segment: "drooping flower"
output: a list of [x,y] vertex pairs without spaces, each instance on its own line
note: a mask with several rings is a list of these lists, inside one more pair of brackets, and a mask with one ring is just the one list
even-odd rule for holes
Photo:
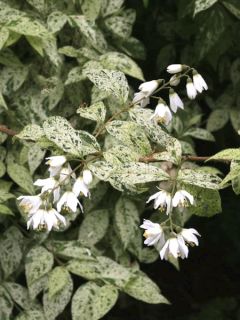
[[197,94],[197,91],[191,79],[189,77],[187,81],[186,87],[188,98],[192,100],[196,98]]
[[88,185],[89,184],[91,183],[93,179],[92,172],[88,169],[84,169],[82,175],[83,173],[83,179],[84,183]]
[[73,189],[72,190],[74,194],[78,197],[81,193],[82,194],[86,197],[90,197],[90,192],[86,183],[84,182],[83,177],[78,177],[80,178],[77,178],[73,186]]
[[66,221],[65,218],[54,209],[53,208],[49,210],[38,209],[35,213],[30,214],[29,219],[27,223],[27,229],[29,229],[31,225],[33,229],[47,229],[49,232],[54,226],[57,230],[59,227],[60,222],[66,225]]
[[163,259],[167,260],[172,256],[177,259],[179,257],[181,257],[183,259],[188,257],[188,254],[189,250],[185,243],[185,242],[182,236],[180,235],[175,236],[177,237],[172,237],[168,239],[163,247],[160,251],[160,256],[163,261]]
[[200,93],[204,90],[207,90],[208,88],[207,84],[201,75],[195,70],[193,72],[193,82],[194,86],[199,93]]
[[160,224],[151,222],[150,220],[145,220],[144,218],[144,221],[142,225],[139,227],[145,229],[145,231],[143,235],[146,238],[144,242],[147,246],[154,246],[158,248],[159,251],[161,247],[162,248],[165,242],[165,238],[163,230]]
[[140,92],[138,92],[134,94],[133,103],[141,104],[140,105],[141,107],[145,107],[149,102],[149,97],[157,88],[159,84],[160,83],[156,80],[152,80],[152,81],[145,82],[140,85],[139,88]]
[[71,209],[74,212],[76,212],[78,204],[80,208],[83,213],[83,208],[81,204],[77,198],[76,194],[74,192],[70,191],[66,191],[62,196],[58,202],[57,205],[57,209],[59,212],[61,211],[63,206],[67,209]]
[[64,167],[60,170],[59,175],[59,182],[64,185],[69,183],[70,177],[75,178],[76,178],[76,176],[71,167],[69,163],[67,166],[68,167]]
[[198,246],[199,242],[197,237],[195,237],[197,236],[195,235],[200,236],[200,235],[196,229],[192,228],[187,229],[183,228],[179,234],[184,238],[185,242],[186,242],[191,245],[193,246],[194,245]]
[[174,74],[170,79],[169,81],[171,86],[176,86],[180,83],[180,79],[178,75],[176,74]]
[[50,166],[49,167],[48,171],[50,172],[50,176],[53,176],[58,175],[62,168],[62,166],[67,160],[68,159],[64,156],[54,156],[46,158],[48,161],[45,163]]
[[16,199],[21,200],[19,204],[20,207],[26,212],[31,213],[29,214],[36,212],[40,207],[42,203],[42,199],[41,199],[40,195],[35,195],[37,196],[21,196]]
[[172,116],[171,112],[169,108],[166,104],[162,103],[159,103],[156,107],[154,114],[151,117],[151,119],[155,119],[157,122],[164,123],[166,125],[167,125],[171,122],[172,118]]
[[47,191],[53,191],[54,201],[55,202],[59,200],[60,196],[60,188],[59,181],[58,181],[53,177],[49,177],[51,178],[43,179],[37,179],[34,183],[34,185],[42,187],[41,192],[42,193],[46,192]]
[[167,72],[171,74],[179,73],[179,72],[183,71],[184,67],[182,64],[172,64],[167,67]]
[[173,112],[176,113],[178,108],[184,109],[184,106],[182,101],[178,94],[172,89],[170,89],[169,94],[170,107]]
[[172,203],[173,207],[178,207],[176,206],[183,207],[187,207],[190,203],[192,206],[194,202],[194,198],[191,194],[184,190],[180,190],[176,192],[172,200]]
[[166,209],[166,212],[167,216],[170,212],[171,210],[171,204],[172,200],[171,195],[170,193],[164,190],[162,190],[158,192],[149,197],[149,198],[146,203],[148,203],[152,200],[154,200],[154,209],[157,209],[159,206],[161,211],[162,211]]

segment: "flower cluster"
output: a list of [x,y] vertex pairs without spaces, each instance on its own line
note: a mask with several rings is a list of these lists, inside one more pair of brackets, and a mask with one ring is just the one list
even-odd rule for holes
[[66,225],[66,219],[60,212],[64,213],[69,212],[76,212],[78,205],[83,213],[83,207],[78,199],[79,195],[83,195],[86,197],[90,197],[90,192],[88,186],[92,181],[92,173],[87,169],[83,170],[82,175],[77,178],[65,156],[54,156],[47,158],[46,164],[49,165],[48,171],[50,176],[45,179],[39,179],[34,182],[34,185],[41,187],[41,193],[35,196],[20,196],[17,200],[21,200],[19,205],[28,215],[27,229],[29,229],[31,225],[33,229],[46,230],[50,231],[53,227],[57,229],[59,228],[60,223]]
[[[149,246],[155,246],[158,251],[159,251],[161,259],[169,259],[171,255],[175,258],[181,257],[183,259],[188,257],[189,250],[187,245],[198,245],[198,240],[196,236],[201,236],[196,230],[192,228],[188,229],[181,228],[177,226],[176,227],[177,230],[181,229],[180,232],[175,232],[171,222],[170,229],[166,226],[162,227],[160,224],[151,222],[150,220],[144,220],[144,223],[139,227],[145,229],[144,236],[146,239],[143,243]],[[184,190],[178,190],[173,196],[168,192],[164,190],[159,191],[148,198],[147,203],[154,200],[154,209],[160,208],[161,211],[166,210],[166,214],[170,215],[173,209],[177,207],[181,210],[186,207],[194,204],[194,199],[191,194]],[[166,242],[166,235],[169,236]],[[162,224],[165,225],[165,222]]]
[[[167,125],[171,122],[172,118],[172,112],[176,113],[179,108],[184,110],[184,104],[179,96],[172,87],[174,87],[179,84],[182,77],[187,77],[186,86],[186,90],[188,98],[192,100],[196,98],[197,94],[202,92],[203,90],[207,90],[208,86],[203,78],[196,70],[185,65],[177,64],[172,64],[167,67],[167,73],[173,74],[168,83],[167,87],[164,81],[158,80],[154,80],[143,83],[138,87],[140,91],[134,94],[133,103],[144,107],[149,104],[151,95],[160,91],[162,87],[164,88],[169,89],[169,107],[167,104],[160,96],[158,102],[158,103],[155,109],[154,114],[150,117],[157,122]],[[163,84],[163,86],[158,88],[161,81]],[[190,72],[193,76],[189,77]]]

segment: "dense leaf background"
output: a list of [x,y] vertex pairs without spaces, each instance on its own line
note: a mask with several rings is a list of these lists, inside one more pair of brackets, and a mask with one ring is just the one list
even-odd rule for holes
[[[187,224],[195,227],[201,233],[200,246],[192,250],[189,258],[180,262],[178,270],[173,264],[159,260],[155,253],[141,248],[142,240],[138,226],[142,218],[150,215],[149,207],[145,210],[140,200],[147,197],[122,195],[111,187],[122,191],[144,192],[134,184],[135,172],[140,173],[141,183],[165,179],[161,169],[154,167],[148,175],[142,175],[144,164],[136,163],[138,154],[147,155],[151,150],[147,135],[139,126],[145,117],[132,112],[130,121],[112,122],[106,129],[111,136],[105,145],[111,146],[115,136],[123,143],[113,150],[109,148],[103,156],[108,166],[100,171],[97,166],[91,168],[95,174],[104,176],[116,162],[121,164],[121,183],[118,172],[109,181],[109,185],[101,182],[92,189],[92,201],[84,200],[86,217],[69,218],[72,228],[65,233],[56,233],[48,239],[43,234],[26,232],[24,215],[17,206],[15,197],[25,193],[34,194],[33,179],[44,176],[46,168],[42,163],[47,149],[57,152],[61,149],[78,157],[99,150],[99,143],[82,132],[87,128],[96,133],[107,117],[117,110],[128,98],[126,79],[135,91],[142,81],[166,77],[166,65],[179,62],[193,66],[205,77],[210,89],[187,107],[188,113],[177,116],[171,132],[181,142],[185,152],[209,156],[223,149],[239,147],[240,111],[240,33],[240,5],[238,0],[126,0],[121,11],[122,0],[42,1],[29,0],[25,1],[4,0],[0,4],[0,122],[18,132],[30,123],[35,125],[23,130],[14,142],[4,134],[0,133],[0,235],[0,319],[35,320],[50,319],[70,319],[72,313],[73,320],[105,318],[115,320],[122,318],[148,320],[162,319],[217,320],[238,319],[240,315],[239,266],[240,243],[239,226],[239,175],[235,174],[232,182],[235,193],[229,188],[221,191],[222,213],[210,202],[218,201],[217,191],[208,189],[208,198],[199,193],[199,201],[206,202],[206,211],[197,210]],[[217,163],[216,168],[227,174],[229,165]],[[95,231],[95,237],[85,240],[91,229]],[[190,188],[197,194],[199,185]],[[166,302],[165,297],[171,305],[153,303]],[[160,287],[161,295],[156,287],[151,279]],[[116,78],[121,86],[113,85]],[[68,139],[69,130],[74,138]],[[28,299],[27,287],[32,299]],[[122,157],[116,158],[117,151]],[[104,4],[101,10],[99,2]]]

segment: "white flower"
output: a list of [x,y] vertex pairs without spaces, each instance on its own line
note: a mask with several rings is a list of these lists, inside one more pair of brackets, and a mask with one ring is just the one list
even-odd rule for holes
[[145,229],[145,231],[143,235],[146,239],[144,242],[147,246],[156,246],[160,251],[160,248],[162,248],[165,242],[165,239],[163,230],[160,224],[151,222],[150,220],[145,220],[144,218],[144,221],[142,225],[139,227]]
[[54,167],[62,166],[67,160],[65,156],[54,156],[46,158],[48,161],[45,163],[47,164]]
[[87,169],[83,170],[83,179],[84,183],[88,185],[89,184],[92,182],[93,178],[91,171]]
[[170,79],[169,81],[171,86],[176,86],[180,83],[180,79],[178,75],[176,74],[174,74]]
[[189,77],[187,81],[186,87],[188,98],[192,100],[196,98],[197,94],[197,91],[191,79]]
[[159,206],[161,211],[162,211],[166,209],[166,213],[167,215],[170,213],[171,209],[171,197],[170,193],[164,190],[162,190],[158,192],[149,197],[149,198],[146,203],[148,203],[152,200],[154,200],[154,209],[157,209]]
[[156,106],[156,108],[154,114],[152,115],[150,119],[156,119],[157,122],[163,123],[167,125],[171,122],[172,118],[172,116],[171,112],[169,108],[166,104],[160,103]]
[[21,202],[19,204],[20,207],[25,211],[29,213],[33,213],[37,211],[40,207],[42,203],[42,200],[40,196],[38,195],[34,196],[21,196],[16,199],[21,200]]
[[169,238],[163,247],[160,252],[160,256],[162,260],[164,260],[162,259],[168,260],[169,257],[172,256],[177,259],[179,257],[181,257],[183,259],[188,257],[188,253],[189,251],[182,236],[180,235],[175,236],[177,237],[173,237]]
[[195,235],[200,236],[200,235],[197,230],[196,230],[193,228],[186,229],[184,227],[179,234],[183,237],[185,241],[191,245],[195,245],[198,246],[199,242],[197,237],[195,237],[197,236]]
[[176,192],[172,200],[172,203],[173,207],[177,207],[178,206],[183,207],[187,207],[189,204],[189,202],[192,206],[194,202],[194,198],[191,194],[184,190],[180,190]]
[[184,109],[183,103],[178,94],[172,89],[170,89],[169,93],[170,107],[174,113],[176,113],[178,108]]
[[144,108],[145,106],[149,104],[150,100],[148,96],[147,98],[144,93],[140,91],[140,92],[135,93],[134,96],[133,101],[131,101],[135,104],[136,103],[140,105],[140,107]]
[[70,191],[66,191],[62,196],[60,200],[58,201],[57,206],[57,210],[60,212],[62,208],[63,204],[65,206],[63,207],[69,208],[74,212],[76,212],[78,204],[80,208],[83,213],[83,208],[81,204],[77,198],[76,194],[75,193]]
[[75,178],[76,178],[76,176],[72,169],[70,165],[69,166],[69,163],[67,167],[63,167],[60,171],[59,176],[59,182],[62,184],[68,184],[69,182],[70,177]]
[[172,64],[167,67],[167,72],[171,74],[173,74],[178,73],[182,71],[184,66],[181,64]]
[[34,182],[34,185],[42,187],[41,192],[42,193],[43,193],[47,191],[53,191],[54,201],[55,202],[59,200],[60,196],[60,188],[59,183],[55,178],[51,177],[50,178],[44,179],[39,179]]
[[198,73],[197,72],[195,69],[193,72],[193,82],[194,86],[199,93],[200,93],[204,90],[207,90],[208,88],[208,87],[205,81],[202,76]]
[[133,103],[141,104],[140,105],[141,107],[145,107],[148,103],[149,105],[149,97],[157,88],[159,84],[160,83],[156,80],[152,80],[152,81],[145,82],[140,85],[139,88],[140,92],[138,92],[134,94]]
[[29,219],[27,223],[27,229],[29,229],[31,224],[34,230],[38,228],[43,229],[47,228],[49,232],[53,227],[54,227],[58,229],[59,227],[59,223],[62,222],[65,226],[66,224],[65,218],[54,209],[53,208],[49,210],[38,209],[35,213],[31,214]]
[[58,175],[62,168],[62,166],[67,160],[65,156],[54,156],[46,158],[49,161],[45,162],[50,166],[48,170],[50,172],[50,176],[53,176]]
[[79,177],[75,182],[73,186],[73,189],[72,190],[74,194],[75,194],[78,198],[79,194],[83,194],[86,197],[90,197],[90,192],[87,185],[84,181],[82,177]]

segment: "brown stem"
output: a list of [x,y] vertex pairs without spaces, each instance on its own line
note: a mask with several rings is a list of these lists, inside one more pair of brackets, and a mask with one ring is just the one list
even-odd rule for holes
[[17,133],[17,132],[13,130],[8,128],[4,125],[0,125],[0,132],[6,133],[7,135],[12,136],[16,135]]

